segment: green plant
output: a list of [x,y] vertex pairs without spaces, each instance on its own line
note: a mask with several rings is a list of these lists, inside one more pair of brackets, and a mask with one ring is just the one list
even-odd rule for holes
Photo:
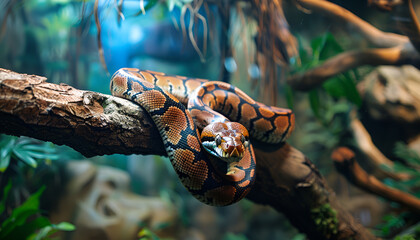
[[223,240],[247,240],[246,236],[245,236],[241,234],[227,233],[223,238]]
[[392,187],[397,188],[401,190],[409,193],[419,198],[420,198],[420,156],[414,151],[408,148],[407,145],[401,142],[397,142],[394,148],[394,152],[395,156],[403,160],[404,162],[395,161],[392,168],[387,167],[386,171],[391,171],[395,173],[402,173],[410,176],[405,180],[396,181],[392,179],[387,179],[383,182]]
[[145,227],[141,229],[138,234],[138,240],[159,240],[159,237],[150,230],[147,228]]
[[[352,71],[345,72],[331,78],[323,84],[321,88],[317,88],[310,91],[308,95],[310,105],[314,114],[323,125],[328,125],[335,113],[339,113],[349,110],[349,102],[359,107],[361,104],[361,98],[356,88],[356,80],[360,78],[359,74],[357,70],[350,70]],[[300,44],[299,54],[301,61],[300,65],[295,64],[294,69],[294,73],[304,72],[314,67],[318,66],[330,58],[344,51],[334,36],[330,33],[325,33],[325,34],[312,40],[310,44],[311,51],[309,52],[304,48],[301,40],[299,46]],[[346,99],[348,102],[339,102],[342,98]],[[338,107],[335,106],[339,103]]]
[[[392,168],[383,166],[388,171],[401,174],[402,173],[410,176],[405,180],[398,181],[388,178],[384,180],[384,183],[392,187],[411,194],[419,198],[420,196],[420,156],[413,150],[409,149],[407,145],[401,142],[397,142],[393,150],[395,156],[403,160],[403,162],[395,161]],[[407,212],[403,212],[398,214],[391,214],[384,216],[383,223],[377,226],[379,230],[378,235],[385,237],[395,232],[399,231],[409,224],[412,218],[417,219],[414,214]],[[416,239],[410,234],[406,235],[398,236],[394,239]]]
[[[65,231],[71,231],[76,228],[70,223],[63,222],[56,225],[51,223],[48,219],[40,214],[39,203],[40,205],[40,197],[46,187],[42,187],[37,191],[28,197],[24,203],[13,209],[7,218],[2,223],[0,227],[0,239],[29,239],[33,240],[48,239],[54,233],[60,230]],[[12,188],[12,181],[9,181],[4,189],[2,198],[0,204],[0,215],[5,214],[6,204],[10,191]]]
[[0,172],[4,172],[10,164],[12,158],[20,161],[36,169],[39,160],[55,160],[59,158],[59,156],[56,151],[56,148],[52,144],[38,141],[27,138],[19,138],[11,136],[5,135],[0,135]]

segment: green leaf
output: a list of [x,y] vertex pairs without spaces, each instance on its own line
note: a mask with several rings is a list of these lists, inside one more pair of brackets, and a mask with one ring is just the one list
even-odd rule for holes
[[42,145],[27,144],[23,146],[22,145],[22,149],[28,150],[30,151],[34,151],[48,153],[52,154],[56,153],[56,148],[51,146],[45,145],[46,144]]
[[333,77],[323,83],[323,87],[326,92],[330,95],[335,98],[345,97],[346,96],[345,89],[341,80],[339,77]]
[[12,186],[12,182],[10,178],[9,180],[3,191],[3,197],[0,202],[0,214],[2,214],[5,209],[5,205],[8,197],[9,192],[10,192]]
[[320,100],[318,92],[318,90],[316,89],[312,90],[311,90],[308,95],[309,96],[309,100],[311,108],[315,116],[319,119],[320,117]]
[[2,223],[1,228],[0,235],[0,239],[5,239],[4,237],[8,235],[9,233],[13,231],[13,229],[21,225],[25,224],[27,218],[38,212],[39,212],[39,199],[42,193],[45,189],[45,186],[42,186],[38,191],[33,194],[20,206],[14,209],[13,210],[9,218],[8,218]]
[[0,143],[0,172],[4,172],[7,168],[9,165],[12,152],[17,138],[16,137],[6,136],[3,135],[2,137],[2,141]]
[[31,240],[40,240],[48,238],[50,236],[58,231],[71,231],[75,230],[75,226],[74,225],[67,222],[62,222],[56,225],[54,224],[48,225],[42,228],[38,233],[33,235]]
[[138,239],[141,240],[159,240],[159,237],[151,231],[149,229],[145,228],[143,228],[143,229],[139,231],[138,235]]
[[336,98],[345,97],[346,99],[360,107],[362,102],[361,98],[357,90],[356,85],[356,84],[352,79],[348,73],[344,73],[334,77],[323,83],[323,87],[332,97]]
[[43,216],[40,216],[35,219],[30,221],[25,222],[25,224],[15,227],[13,231],[8,234],[7,237],[9,239],[26,239],[30,240],[34,239],[37,234],[39,233],[35,232],[46,227],[47,226],[51,225],[49,219]]
[[334,35],[329,32],[328,32],[322,37],[323,39],[323,44],[321,50],[320,48],[319,60],[323,61],[328,59],[344,51],[343,50],[343,49],[337,41],[334,36]]
[[227,233],[223,238],[223,240],[247,240],[246,236],[241,234]]
[[25,163],[34,168],[38,167],[37,166],[37,164],[36,160],[29,155],[24,151],[19,151],[19,149],[14,149],[13,153],[21,160]]
[[345,88],[346,96],[347,99],[355,104],[359,107],[360,107],[362,103],[362,99],[361,98],[358,89],[357,91],[356,81],[351,77],[349,72],[344,72],[346,73],[343,73],[344,78],[342,79],[344,88]]
[[287,104],[290,109],[293,109],[294,103],[293,92],[292,88],[289,85],[285,85],[285,92]]
[[11,155],[12,154],[9,154],[4,157],[1,157],[0,160],[0,172],[4,172],[6,170],[10,163]]
[[58,230],[67,231],[71,231],[75,230],[75,226],[73,224],[66,222],[62,222],[56,225],[53,225],[54,228]]
[[406,161],[411,164],[416,165],[420,165],[420,156],[415,151],[410,149],[407,145],[402,142],[397,142],[395,145],[394,150],[394,154],[398,157],[405,160]]

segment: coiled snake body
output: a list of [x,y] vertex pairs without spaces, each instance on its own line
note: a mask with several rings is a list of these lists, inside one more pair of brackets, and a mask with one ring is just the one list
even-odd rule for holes
[[207,204],[218,206],[228,205],[236,202],[243,198],[250,190],[255,178],[255,158],[252,146],[249,142],[249,137],[265,143],[280,143],[287,139],[294,128],[294,113],[289,109],[272,107],[256,102],[236,87],[226,83],[178,76],[171,76],[161,73],[130,68],[124,68],[117,71],[111,79],[111,91],[113,95],[131,100],[139,104],[150,114],[160,133],[170,160],[183,185],[199,200]]

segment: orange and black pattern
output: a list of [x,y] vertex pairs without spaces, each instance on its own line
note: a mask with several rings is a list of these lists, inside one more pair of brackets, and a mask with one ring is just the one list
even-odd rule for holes
[[176,76],[170,76],[163,73],[126,68],[116,71],[111,80],[111,91],[113,95],[129,99],[139,104],[150,114],[158,129],[163,140],[169,158],[182,183],[196,198],[204,203],[216,206],[225,206],[236,202],[246,196],[255,179],[255,158],[252,146],[247,147],[243,157],[237,166],[235,174],[226,175],[226,167],[217,158],[206,153],[201,144],[199,134],[203,127],[211,123],[232,121],[242,123],[249,131],[251,136],[259,140],[272,143],[282,142],[289,136],[294,127],[294,116],[291,110],[267,106],[256,102],[236,87],[226,83]]

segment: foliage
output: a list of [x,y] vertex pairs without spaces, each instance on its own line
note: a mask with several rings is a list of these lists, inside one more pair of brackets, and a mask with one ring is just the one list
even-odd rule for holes
[[145,227],[141,229],[138,233],[138,240],[159,240],[159,237],[150,230],[147,228]]
[[223,240],[247,240],[246,236],[241,234],[227,233],[223,238]]
[[385,183],[393,187],[409,193],[419,198],[420,196],[420,156],[414,151],[408,148],[405,144],[401,142],[397,142],[395,145],[394,152],[395,156],[403,160],[404,162],[395,161],[394,166],[390,169],[386,169],[395,173],[403,173],[408,175],[410,177],[406,180],[397,181],[390,179],[386,179]]
[[416,240],[416,239],[413,235],[409,234],[411,235],[398,236],[395,238],[393,239],[396,240]]
[[[420,156],[414,151],[408,148],[405,144],[401,142],[397,142],[395,145],[394,152],[395,156],[403,160],[404,162],[395,161],[393,168],[386,168],[386,170],[391,172],[398,173],[403,173],[408,175],[410,177],[406,180],[396,181],[392,179],[385,179],[384,183],[394,188],[399,189],[402,191],[407,192],[418,198],[420,197]],[[383,223],[377,226],[380,231],[378,235],[386,237],[394,232],[399,231],[408,225],[407,221],[409,221],[413,216],[413,214],[409,212],[404,212],[397,214],[390,214],[383,217]],[[394,239],[416,239],[412,237],[414,236],[409,234],[410,235],[399,236]]]
[[[345,137],[347,133],[349,117],[350,112],[361,105],[361,98],[356,88],[357,81],[360,77],[357,70],[351,70],[331,78],[321,86],[308,92],[307,96],[309,105],[312,113],[309,117],[315,117],[316,121],[308,121],[301,127],[305,133],[305,137],[299,140],[302,145],[316,148],[311,157],[316,163],[318,159],[324,159],[338,144],[348,144]],[[299,50],[300,62],[296,61],[292,74],[298,74],[318,66],[331,57],[341,53],[343,49],[335,37],[330,33],[326,33],[321,36],[314,39],[308,44],[305,45],[302,40],[298,37],[300,49]],[[287,94],[288,103],[291,104],[290,89]]]
[[39,160],[55,160],[59,158],[55,148],[51,143],[42,142],[33,140],[28,138],[20,138],[4,135],[0,135],[0,172],[4,172],[10,164],[10,160],[14,158],[36,169]]
[[[343,73],[331,78],[322,85],[322,93],[320,88],[309,91],[309,103],[314,114],[325,126],[331,121],[331,117],[336,113],[339,113],[349,109],[345,109],[344,104],[335,109],[331,109],[341,97],[343,98],[359,107],[361,104],[361,98],[356,88],[356,79],[360,78],[357,70],[351,70],[351,71]],[[325,34],[312,40],[310,46],[312,55],[304,48],[301,41],[300,44],[299,55],[301,59],[301,66],[295,66],[295,72],[304,72],[321,64],[328,59],[344,51],[343,49],[335,38],[331,33],[325,33]]]
[[303,240],[307,239],[306,235],[301,233],[296,235],[291,239],[294,240]]
[[405,225],[406,225],[406,220],[405,220],[408,215],[408,213],[401,213],[403,214],[396,215],[390,214],[386,215],[382,218],[383,222],[377,226],[381,232],[377,232],[376,235],[384,237],[388,236],[394,231],[401,228]]
[[[46,217],[40,215],[40,211],[39,207],[41,195],[45,189],[45,187],[41,187],[38,191],[28,197],[23,204],[13,209],[7,219],[1,224],[0,231],[0,239],[29,239],[33,240],[48,239],[54,233],[60,230],[67,231],[71,231],[75,229],[73,225],[69,223],[63,222],[56,225],[51,223]],[[8,198],[12,185],[12,181],[9,181],[3,192],[3,196],[0,203],[0,214],[4,214],[6,207],[6,201]]]
[[[0,227],[0,239],[48,239],[54,233],[58,231],[69,231],[74,230],[74,226],[68,223],[51,224],[47,218],[41,215],[39,207],[41,195],[46,188],[43,186],[30,196],[19,206],[13,209],[10,214],[6,211],[8,204],[12,206],[11,202],[15,201],[10,194],[12,190],[16,191],[25,188],[23,177],[35,170],[40,162],[49,163],[53,160],[61,159],[63,154],[68,154],[70,151],[63,151],[59,152],[57,147],[51,143],[36,140],[24,137],[19,138],[6,135],[0,135],[0,163],[2,175],[0,183],[4,188],[0,205],[0,215],[4,221]],[[8,171],[9,168],[18,170]]]

